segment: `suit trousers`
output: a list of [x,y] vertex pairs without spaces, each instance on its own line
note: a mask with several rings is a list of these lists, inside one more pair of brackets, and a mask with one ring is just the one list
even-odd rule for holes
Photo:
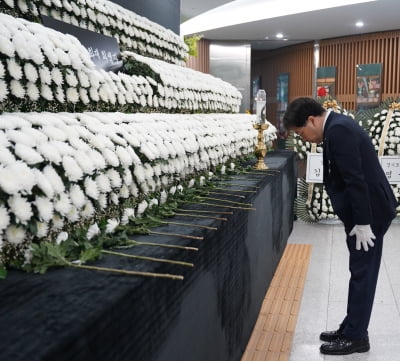
[[383,238],[390,225],[391,221],[381,225],[371,225],[372,230],[376,238],[374,241],[375,247],[370,247],[367,252],[362,249],[356,251],[356,237],[347,235],[346,240],[350,255],[349,258],[349,264],[350,276],[348,292],[347,313],[339,328],[344,336],[350,339],[361,339],[368,336],[368,327],[370,320],[375,294],[376,287],[382,255]]

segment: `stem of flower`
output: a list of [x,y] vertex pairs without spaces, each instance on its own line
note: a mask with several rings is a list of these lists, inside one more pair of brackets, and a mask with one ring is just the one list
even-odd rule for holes
[[209,216],[195,215],[191,214],[175,213],[175,215],[182,216],[197,218],[206,218],[218,220],[225,221],[227,221],[227,218],[225,218]]
[[144,260],[167,263],[180,265],[192,267],[195,265],[192,263],[185,262],[159,258],[143,256],[133,255],[117,252],[105,250],[101,250],[102,253],[119,256]]
[[216,230],[219,228],[207,226],[194,224],[183,223],[181,222],[177,222],[161,221],[161,220],[158,222],[165,224],[169,224],[185,226],[201,228],[206,229],[212,230]]
[[210,197],[201,197],[200,195],[199,199],[206,199],[210,200],[223,202],[225,203],[234,204],[245,205],[250,207],[253,205],[249,203],[236,202],[222,199]]
[[241,192],[250,193],[257,193],[257,191],[245,190],[238,189],[234,189],[224,188],[217,187],[213,189],[222,190],[229,190],[231,192],[239,192],[243,193]]
[[240,198],[245,198],[245,196],[233,194],[221,192],[207,192],[210,194],[219,195],[223,195],[235,197]]
[[161,243],[150,242],[146,242],[134,241],[131,240],[127,242],[127,246],[119,246],[115,248],[130,248],[133,246],[155,246],[169,248],[173,248],[185,250],[189,250],[198,251],[198,248],[194,247],[190,247],[177,245],[173,245]]
[[193,212],[197,213],[218,214],[222,214],[231,215],[234,213],[229,211],[224,212],[220,211],[222,212],[213,211],[203,210],[183,209],[181,209],[177,208],[176,210],[180,212]]
[[68,266],[76,268],[77,268],[100,271],[109,272],[128,275],[141,276],[150,277],[163,278],[167,278],[177,280],[183,280],[184,278],[183,276],[179,275],[168,274],[158,273],[145,272],[137,271],[133,271],[117,269],[104,267],[91,266],[87,265],[81,265],[69,263]]
[[236,184],[224,183],[219,183],[222,185],[235,186],[248,188],[247,187],[257,188],[257,189],[261,187],[257,186],[245,185],[240,184]]
[[148,230],[149,234],[165,235],[176,236],[184,238],[199,240],[204,240],[204,237],[199,236],[195,236],[179,234],[166,232],[160,232]]
[[[201,205],[206,205],[215,207],[226,208],[234,209],[249,210],[256,210],[256,208],[241,207],[237,207],[225,205],[217,204],[202,202]],[[194,204],[198,204],[200,203],[195,203],[187,201],[180,201],[181,203]]]

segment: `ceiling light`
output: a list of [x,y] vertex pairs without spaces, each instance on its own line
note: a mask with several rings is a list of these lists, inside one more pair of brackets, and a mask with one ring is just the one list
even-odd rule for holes
[[277,32],[276,37],[279,39],[283,38],[283,34],[282,33],[278,33]]
[[364,24],[362,21],[358,21],[357,23],[356,21],[356,25],[355,23],[356,27],[357,27],[361,28],[362,26],[363,28]]

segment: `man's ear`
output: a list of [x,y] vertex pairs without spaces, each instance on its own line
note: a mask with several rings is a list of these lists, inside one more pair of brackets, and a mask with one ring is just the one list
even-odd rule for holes
[[307,122],[313,123],[312,124],[314,127],[315,125],[315,117],[311,115],[309,117],[308,115]]

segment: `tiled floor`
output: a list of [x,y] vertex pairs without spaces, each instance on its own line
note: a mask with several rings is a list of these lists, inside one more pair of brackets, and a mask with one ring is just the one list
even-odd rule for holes
[[256,323],[253,330],[251,337],[241,361],[288,361],[301,300],[312,249],[312,245],[296,244],[288,244],[283,254],[265,297]]
[[373,311],[369,329],[371,348],[370,352],[343,356],[328,356],[320,354],[319,349],[321,343],[319,339],[319,333],[324,330],[332,330],[337,328],[344,315],[346,309],[347,289],[349,275],[348,268],[348,253],[345,241],[343,228],[342,224],[308,224],[301,221],[295,221],[293,230],[288,243],[312,244],[312,252],[296,326],[289,361],[400,361],[400,222],[396,219],[385,236],[384,243],[383,256]]

